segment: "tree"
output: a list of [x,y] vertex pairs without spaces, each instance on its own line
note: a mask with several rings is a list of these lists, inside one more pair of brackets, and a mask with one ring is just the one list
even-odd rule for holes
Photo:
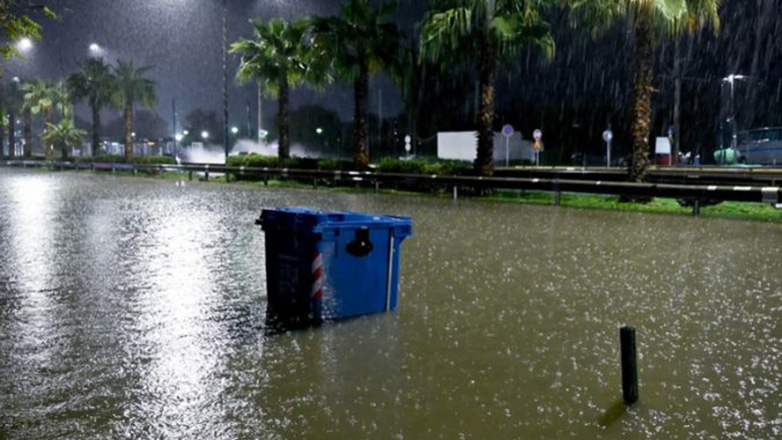
[[369,162],[367,127],[368,84],[371,76],[383,69],[390,71],[392,66],[399,60],[401,42],[403,37],[397,26],[389,21],[389,16],[395,9],[394,3],[384,3],[373,9],[368,0],[351,0],[342,6],[341,16],[321,17],[314,19],[315,44],[328,54],[337,76],[347,81],[352,81],[354,89],[354,111],[353,132],[354,162],[356,167],[360,169],[366,168]]
[[5,60],[15,57],[19,57],[20,53],[16,45],[17,41],[23,38],[29,38],[33,40],[40,40],[41,25],[31,18],[27,13],[32,10],[40,10],[48,18],[56,18],[56,14],[50,9],[44,6],[35,6],[15,0],[0,0],[0,31],[4,35],[0,44],[0,55]]
[[654,44],[656,35],[677,36],[684,32],[693,32],[710,25],[718,32],[720,23],[719,16],[720,0],[571,0],[569,3],[576,23],[584,23],[592,28],[594,33],[610,28],[617,19],[629,17],[634,35],[634,50],[632,120],[630,130],[633,140],[632,164],[630,170],[630,179],[637,182],[645,182],[649,164],[650,142],[652,119],[652,95],[654,91]]
[[48,123],[46,131],[43,137],[43,141],[47,144],[51,145],[56,149],[60,149],[62,159],[67,159],[68,155],[68,149],[77,146],[82,146],[86,133],[85,131],[75,127],[73,119],[65,118],[57,124]]
[[80,65],[80,71],[72,74],[67,78],[67,84],[76,100],[87,100],[92,112],[92,148],[93,154],[100,149],[101,110],[110,104],[116,87],[116,81],[110,66],[105,63],[102,58],[91,58]]
[[115,106],[123,109],[125,124],[124,136],[125,152],[125,160],[130,161],[133,155],[133,138],[134,104],[139,102],[150,108],[155,106],[157,99],[155,82],[145,76],[152,67],[135,67],[132,60],[125,62],[120,60],[113,69],[113,73],[116,79],[116,87],[112,96],[112,101]]
[[194,141],[203,142],[202,132],[208,133],[208,142],[216,144],[222,144],[224,139],[223,126],[217,112],[213,110],[206,111],[200,108],[197,108],[187,113],[184,119],[183,127],[188,133],[183,142],[183,145],[188,145]]
[[232,45],[231,52],[241,54],[241,62],[237,75],[240,82],[245,83],[253,81],[261,82],[261,89],[278,100],[277,128],[278,132],[279,157],[282,161],[290,156],[290,125],[288,111],[290,90],[308,79],[320,83],[317,76],[311,74],[310,64],[316,65],[313,46],[303,40],[310,25],[309,19],[301,19],[291,23],[281,19],[273,19],[265,23],[260,20],[253,21],[254,39],[241,39]]
[[50,124],[54,122],[54,114],[55,106],[60,98],[57,85],[51,81],[41,78],[21,85],[21,89],[24,94],[24,104],[31,112],[35,116],[40,114],[44,115],[46,124]]
[[548,58],[554,55],[554,42],[548,25],[540,16],[540,9],[551,3],[545,0],[439,0],[434,2],[434,7],[425,17],[422,25],[421,40],[422,55],[430,60],[455,64],[476,60],[480,94],[478,145],[474,167],[482,175],[493,175],[493,149],[495,110],[495,77],[497,68],[501,63],[514,61],[522,48],[528,45],[536,45]]

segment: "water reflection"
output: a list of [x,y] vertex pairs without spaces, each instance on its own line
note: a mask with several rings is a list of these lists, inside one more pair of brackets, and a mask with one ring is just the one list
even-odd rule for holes
[[[586,211],[432,199],[339,194],[306,190],[263,190],[245,187],[63,174],[39,174],[0,169],[0,393],[0,438],[313,438],[598,438],[611,439],[747,437],[769,440],[781,436],[780,399],[782,284],[782,229],[779,225],[684,217]],[[263,207],[305,205],[328,210],[350,209],[412,216],[418,233],[403,246],[400,309],[394,313],[352,320],[307,330],[271,335],[266,334],[263,233],[252,223]],[[621,397],[617,327],[627,323],[638,328],[641,402],[624,413],[613,404]],[[40,187],[21,198],[12,188],[39,180]]]

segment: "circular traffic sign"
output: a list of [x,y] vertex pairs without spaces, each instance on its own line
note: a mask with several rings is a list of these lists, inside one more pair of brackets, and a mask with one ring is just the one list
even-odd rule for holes
[[613,138],[613,134],[611,130],[609,129],[603,132],[603,140],[606,142],[611,142]]
[[514,133],[514,129],[512,125],[508,124],[507,124],[503,126],[502,132],[505,137],[512,137]]
[[543,133],[542,132],[540,129],[536,129],[533,133],[533,136],[534,140],[538,141],[542,140]]

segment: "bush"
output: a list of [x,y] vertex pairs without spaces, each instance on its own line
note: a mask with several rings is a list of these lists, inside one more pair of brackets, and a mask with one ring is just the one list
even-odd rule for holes
[[406,160],[390,158],[385,158],[377,165],[377,171],[385,173],[418,174],[422,174],[442,176],[453,175],[462,175],[467,173],[471,168],[469,163],[460,161],[450,160],[444,160],[429,162],[424,159],[414,159]]
[[172,157],[162,156],[142,156],[138,157],[133,157],[130,163],[139,164],[176,164],[176,160]]
[[[126,163],[124,156],[116,155],[100,155],[98,156],[94,156],[78,157],[74,159],[75,162],[80,163]],[[176,158],[164,156],[141,156],[132,158],[130,163],[137,164],[176,164]]]

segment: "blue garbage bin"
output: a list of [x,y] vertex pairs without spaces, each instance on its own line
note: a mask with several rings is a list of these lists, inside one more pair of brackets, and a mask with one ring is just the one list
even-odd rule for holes
[[264,210],[258,221],[265,233],[266,245],[265,249],[268,299],[269,309],[280,322],[289,325],[313,325],[328,320],[389,311],[397,308],[400,253],[400,243],[412,234],[412,223],[410,217],[374,215],[348,212],[330,212],[290,207]]

